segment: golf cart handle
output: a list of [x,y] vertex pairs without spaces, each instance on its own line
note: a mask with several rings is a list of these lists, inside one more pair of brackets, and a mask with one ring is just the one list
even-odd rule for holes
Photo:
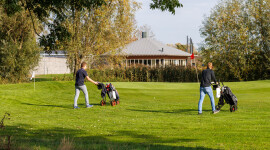
[[223,82],[221,82],[220,82],[220,78],[218,81],[218,85],[220,85],[220,83],[223,85],[221,86],[224,86]]
[[[224,86],[223,82],[219,82],[221,81],[220,80],[220,78],[217,85],[221,86],[220,85],[220,83],[223,83],[222,84],[222,86]],[[216,85],[215,82],[211,82],[211,85]]]

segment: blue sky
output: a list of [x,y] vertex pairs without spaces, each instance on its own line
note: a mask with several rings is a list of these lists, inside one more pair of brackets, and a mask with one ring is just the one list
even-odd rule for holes
[[137,26],[147,25],[150,26],[155,35],[155,39],[156,39],[166,44],[179,43],[186,44],[186,36],[192,37],[193,42],[197,48],[198,44],[204,39],[200,35],[199,29],[202,27],[202,23],[204,16],[208,16],[210,13],[212,8],[217,4],[218,4],[219,0],[179,0],[184,6],[181,8],[177,8],[174,16],[168,12],[163,12],[160,10],[151,10],[150,7],[151,0],[136,0],[142,4],[142,8],[137,11],[135,16],[137,22]]

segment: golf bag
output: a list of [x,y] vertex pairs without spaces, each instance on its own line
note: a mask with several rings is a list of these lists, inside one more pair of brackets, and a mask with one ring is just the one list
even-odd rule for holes
[[101,97],[103,98],[100,103],[101,106],[106,105],[106,94],[107,94],[110,100],[110,104],[113,106],[120,104],[119,97],[119,95],[117,91],[114,86],[110,83],[105,85],[103,83],[99,83],[98,85],[98,89],[102,90],[101,91]]
[[232,112],[236,111],[238,107],[237,106],[237,101],[238,103],[237,97],[233,94],[231,90],[228,86],[224,86],[223,82],[222,84],[223,86],[221,88],[220,92],[220,96],[219,101],[217,106],[216,104],[216,109],[218,110],[222,109],[220,108],[223,107],[225,104],[226,103],[230,105],[230,111]]

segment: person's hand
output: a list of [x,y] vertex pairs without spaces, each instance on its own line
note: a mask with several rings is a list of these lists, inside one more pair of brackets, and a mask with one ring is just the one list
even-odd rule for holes
[[95,86],[96,85],[100,84],[98,82],[94,82]]

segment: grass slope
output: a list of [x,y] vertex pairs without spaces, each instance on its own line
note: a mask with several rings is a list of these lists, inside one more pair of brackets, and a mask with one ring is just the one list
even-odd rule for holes
[[[100,92],[94,85],[87,83],[88,90],[90,98],[90,103],[95,106],[90,109],[86,109],[84,105],[84,97],[82,91],[78,102],[81,108],[77,110],[72,109],[74,93],[74,82],[67,82],[45,81],[36,83],[36,91],[33,90],[33,83],[0,85],[0,106],[1,104],[0,114],[1,118],[5,112],[11,113],[10,120],[5,120],[5,130],[0,130],[0,135],[11,135],[12,142],[11,145],[12,149],[54,149],[61,148],[61,142],[64,137],[70,141],[63,145],[72,144],[74,149],[192,149],[269,149],[270,145],[270,80],[265,81],[242,82],[232,83],[226,83],[237,97],[239,102],[239,108],[237,112],[231,113],[227,104],[222,108],[221,112],[215,115],[211,114],[211,107],[209,98],[206,96],[203,104],[203,115],[197,115],[197,105],[199,97],[199,85],[195,83],[113,83],[120,93],[121,99],[121,104],[115,107],[107,106],[99,107],[100,97]],[[7,143],[3,137],[0,146]]]

